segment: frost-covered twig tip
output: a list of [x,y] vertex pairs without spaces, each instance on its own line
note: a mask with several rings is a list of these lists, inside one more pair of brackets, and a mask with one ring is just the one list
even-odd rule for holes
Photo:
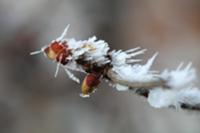
[[196,75],[195,70],[190,63],[184,66],[183,62],[174,70],[165,70],[162,72],[151,70],[151,67],[154,61],[158,54],[159,53],[155,53],[144,65],[140,63],[141,59],[136,58],[137,56],[145,53],[146,49],[142,49],[139,47],[123,51],[124,50],[110,50],[108,43],[103,40],[98,40],[95,36],[90,38],[87,40],[80,40],[78,41],[72,38],[65,38],[69,27],[69,24],[61,35],[61,36],[54,40],[48,45],[44,47],[40,50],[33,53],[32,51],[31,55],[42,53],[48,58],[57,64],[55,76],[57,76],[59,68],[63,68],[69,77],[76,82],[80,84],[80,80],[69,71],[77,71],[82,72],[86,74],[86,76],[82,83],[82,90],[81,96],[85,97],[89,97],[91,93],[95,91],[99,84],[103,79],[107,81],[114,87],[119,91],[134,90],[138,94],[146,97],[150,105],[156,108],[169,107],[188,109],[200,110],[200,90],[195,86],[196,79]]

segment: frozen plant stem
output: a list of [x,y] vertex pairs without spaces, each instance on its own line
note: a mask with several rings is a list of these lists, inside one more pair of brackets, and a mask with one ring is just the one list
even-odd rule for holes
[[87,74],[82,82],[81,92],[80,96],[85,97],[89,97],[96,89],[103,79],[105,80],[119,91],[123,91],[132,90],[137,94],[146,97],[148,102],[152,107],[159,108],[170,108],[194,110],[200,110],[200,91],[195,84],[197,79],[195,70],[192,66],[192,63],[188,63],[184,68],[184,63],[180,63],[180,65],[174,70],[166,70],[159,72],[160,71],[151,70],[151,67],[155,59],[158,55],[156,52],[145,64],[141,64],[142,59],[137,59],[136,56],[140,55],[145,53],[146,49],[142,49],[139,47],[123,51],[124,50],[110,50],[108,43],[103,40],[98,40],[95,36],[90,38],[86,40],[80,40],[78,41],[73,38],[65,38],[66,35],[69,28],[69,24],[65,29],[61,36],[54,40],[48,45],[43,47],[39,50],[30,54],[33,55],[43,53],[49,59],[56,63],[57,67],[55,77],[57,76],[59,68],[63,68],[70,79],[80,84],[80,80],[70,71],[76,71],[81,72]]

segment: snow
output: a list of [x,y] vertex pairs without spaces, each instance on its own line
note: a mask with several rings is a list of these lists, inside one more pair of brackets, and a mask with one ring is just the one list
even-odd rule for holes
[[177,96],[180,103],[186,103],[191,105],[195,105],[200,104],[200,90],[197,88],[189,88],[187,89],[181,90],[178,94]]
[[170,70],[165,70],[165,71],[161,73],[161,77],[165,80],[167,81],[167,85],[171,87],[172,88],[181,89],[185,87],[186,86],[192,86],[196,79],[197,78],[196,73],[194,68],[192,68],[192,64],[190,62],[184,69],[183,67],[183,63],[181,63],[177,68],[176,70],[168,71]]
[[200,104],[200,91],[196,86],[195,88],[196,75],[195,71],[190,62],[184,69],[183,67],[183,63],[181,63],[177,68],[176,70],[170,70],[172,71],[166,70],[162,73],[161,72],[161,76],[165,81],[169,88],[155,88],[151,90],[150,91],[148,98],[148,101],[151,106],[158,108],[166,107],[170,107],[172,106],[178,108],[179,108],[182,103],[191,105],[195,105]]
[[[135,56],[142,54],[145,54],[143,53],[147,50],[145,49],[141,49],[140,47],[136,47],[136,48],[124,51],[120,50],[116,51],[116,50],[111,51],[109,54],[111,56],[112,60],[111,64],[114,66],[120,66],[133,63],[141,61],[140,59],[134,59]],[[138,50],[140,51],[137,51]]]
[[125,91],[129,90],[129,87],[128,86],[124,86],[119,84],[116,84],[115,86],[118,91]]
[[87,40],[81,41],[77,41],[74,39],[69,39],[68,42],[69,48],[72,49],[72,53],[73,59],[77,59],[81,57],[82,57],[86,58],[84,59],[91,62],[92,63],[97,63],[98,66],[104,65],[110,62],[110,61],[107,56],[108,54],[109,49],[110,49],[107,43],[103,40],[96,40],[98,39],[94,36]]
[[[156,75],[155,71],[150,71],[150,67],[151,67],[155,59],[158,54],[159,53],[155,53],[152,57],[152,58],[149,59],[146,64],[142,65],[138,64],[131,65],[133,64],[127,64],[125,63],[120,65],[120,64],[113,66],[113,71],[117,73],[121,79],[126,80],[124,81],[135,82],[147,82],[155,79],[157,75]],[[116,57],[118,61],[119,58],[120,57]],[[120,54],[121,56],[121,53]]]
[[156,89],[150,90],[149,96],[148,94],[148,99],[147,99],[150,105],[156,108],[159,108],[172,106],[172,105],[177,107],[177,100],[176,93],[174,91],[168,90],[163,90],[163,88],[154,88]]
[[200,104],[200,91],[199,89],[195,87],[196,88],[184,88],[181,90],[177,90],[171,89],[165,90],[162,88],[156,88],[150,91],[148,98],[148,101],[150,105],[156,108],[171,107],[180,108],[180,106],[182,103],[195,106]]

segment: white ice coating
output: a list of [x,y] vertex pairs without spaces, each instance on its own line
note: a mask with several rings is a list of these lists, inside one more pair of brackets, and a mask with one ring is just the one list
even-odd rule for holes
[[183,67],[183,63],[181,63],[177,68],[176,70],[170,70],[172,71],[166,70],[161,73],[161,77],[166,81],[167,81],[167,85],[171,87],[172,88],[181,89],[185,87],[185,86],[189,87],[193,85],[195,80],[196,80],[196,77],[197,79],[196,73],[194,68],[192,68],[192,64],[190,62],[184,69]]
[[128,86],[120,85],[121,84],[116,84],[115,87],[118,91],[126,91],[130,88]]
[[110,61],[107,56],[108,54],[108,50],[110,49],[107,43],[103,40],[96,40],[98,39],[94,36],[86,40],[81,41],[77,41],[74,39],[68,39],[68,44],[70,49],[72,49],[72,59],[77,59],[83,56],[84,56],[84,59],[92,63],[97,63],[98,66],[104,65],[110,62]]
[[173,107],[179,108],[182,103],[196,106],[194,105],[200,104],[200,91],[196,86],[195,88],[196,76],[195,69],[193,68],[192,67],[190,62],[185,68],[181,67],[184,65],[181,63],[176,70],[171,70],[173,71],[166,70],[163,72],[162,72],[160,76],[167,81],[166,83],[169,87],[169,89],[157,88],[152,89],[149,94],[148,98],[148,102],[149,102],[151,106],[158,108],[174,106]]
[[[126,63],[126,60],[129,56],[129,54],[126,55],[126,52],[116,52],[112,54],[112,59],[114,59],[113,66],[113,71],[117,73],[121,79],[126,80],[124,81],[135,82],[148,82],[155,79],[154,78],[158,75],[154,72],[156,71],[151,71],[150,69],[153,63],[153,62],[158,54],[159,53],[156,53],[148,60],[146,64],[142,65],[138,64],[130,64]],[[143,53],[143,49],[136,53],[138,53],[142,54]],[[131,58],[133,58],[132,55]],[[123,62],[120,62],[121,61]]]

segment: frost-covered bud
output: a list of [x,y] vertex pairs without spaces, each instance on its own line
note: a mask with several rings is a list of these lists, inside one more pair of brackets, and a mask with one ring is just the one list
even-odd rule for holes
[[87,75],[84,79],[82,85],[82,89],[81,87],[82,92],[81,96],[84,97],[89,97],[90,93],[94,92],[97,86],[99,85],[100,81],[100,74],[96,73],[91,73]]
[[45,55],[51,60],[58,62],[59,62],[64,65],[67,64],[68,61],[67,58],[68,57],[70,56],[70,49],[69,51],[67,43],[66,41],[62,41],[64,42],[54,40],[49,46],[48,44],[48,48],[47,46],[44,50]]

